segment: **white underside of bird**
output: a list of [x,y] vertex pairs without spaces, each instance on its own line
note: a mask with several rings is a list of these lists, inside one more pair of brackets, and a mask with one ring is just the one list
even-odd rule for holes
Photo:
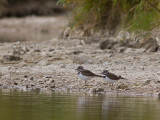
[[111,79],[106,76],[104,76],[103,80],[104,78],[104,81],[112,83],[116,82],[116,80]]
[[85,76],[80,73],[78,73],[78,77],[83,80],[86,81],[91,79],[93,77],[88,76]]

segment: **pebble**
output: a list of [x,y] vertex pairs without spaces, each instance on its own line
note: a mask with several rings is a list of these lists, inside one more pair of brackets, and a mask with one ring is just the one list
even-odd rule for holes
[[34,77],[31,77],[30,80],[34,80]]
[[21,61],[23,59],[21,57],[13,55],[4,55],[3,58],[3,63],[17,63]]
[[[24,75],[24,78],[28,78],[28,76],[26,75]],[[31,79],[30,78],[30,80],[31,80]]]
[[48,52],[52,52],[56,50],[52,48],[48,50],[50,51]]
[[34,52],[41,52],[41,50],[39,49],[35,49]]

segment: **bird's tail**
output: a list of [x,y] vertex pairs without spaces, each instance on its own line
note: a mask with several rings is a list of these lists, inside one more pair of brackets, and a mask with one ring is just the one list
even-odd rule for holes
[[97,77],[102,77],[104,76],[98,75],[94,75]]

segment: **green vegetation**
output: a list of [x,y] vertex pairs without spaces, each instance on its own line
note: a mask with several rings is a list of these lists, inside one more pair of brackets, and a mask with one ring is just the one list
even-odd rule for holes
[[88,26],[88,29],[93,28],[97,28],[101,27],[101,28],[114,30],[117,28],[125,28],[129,30],[138,30],[136,29],[145,30],[149,30],[159,25],[160,25],[160,1],[158,0],[59,0],[58,3],[63,5],[69,7],[73,8],[73,14],[74,18],[73,23],[74,27],[87,26]]
[[[33,2],[36,1],[36,2],[46,2],[46,0],[0,0],[0,5],[1,3],[10,3],[10,4],[17,4],[18,3],[19,4],[19,3]],[[57,1],[57,0],[50,0],[50,1]],[[49,1],[49,0],[48,0]]]

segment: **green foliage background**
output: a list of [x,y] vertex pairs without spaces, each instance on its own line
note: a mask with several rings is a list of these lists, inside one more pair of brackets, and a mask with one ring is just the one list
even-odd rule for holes
[[86,25],[90,25],[90,26],[95,28],[99,27],[103,28],[114,29],[118,27],[125,28],[131,30],[139,29],[144,30],[150,30],[160,25],[160,1],[158,0],[58,0],[58,4],[63,4],[63,6],[71,7],[73,11],[73,18],[74,16],[73,25],[74,27]]

